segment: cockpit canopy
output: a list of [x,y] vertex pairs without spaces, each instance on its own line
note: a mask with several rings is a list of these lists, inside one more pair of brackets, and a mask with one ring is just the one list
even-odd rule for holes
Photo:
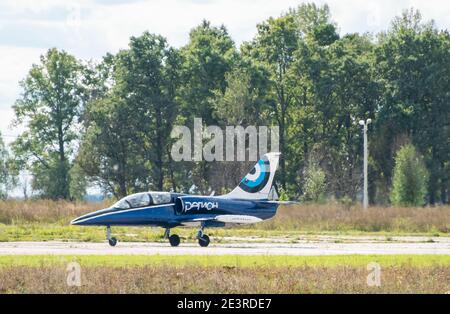
[[153,205],[167,204],[172,202],[172,198],[170,192],[141,192],[143,193],[138,193],[127,196],[115,203],[112,207],[120,209],[126,209],[142,207]]

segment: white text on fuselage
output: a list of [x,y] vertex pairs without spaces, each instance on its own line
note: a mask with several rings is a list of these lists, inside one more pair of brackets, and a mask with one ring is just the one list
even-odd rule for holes
[[218,202],[185,202],[184,207],[185,212],[187,212],[191,210],[200,210],[202,209],[211,210],[215,208],[218,208]]

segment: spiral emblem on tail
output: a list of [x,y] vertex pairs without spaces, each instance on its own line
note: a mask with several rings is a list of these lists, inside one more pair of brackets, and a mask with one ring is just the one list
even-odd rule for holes
[[250,172],[250,173],[245,176],[240,182],[239,187],[243,190],[249,193],[256,193],[262,190],[266,185],[269,179],[270,175],[270,164],[269,160],[265,159],[266,160],[260,160]]

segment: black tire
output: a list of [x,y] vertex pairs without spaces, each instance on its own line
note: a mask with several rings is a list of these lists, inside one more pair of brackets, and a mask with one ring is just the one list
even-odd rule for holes
[[209,245],[210,241],[209,236],[205,234],[204,233],[202,237],[198,239],[198,242],[201,247],[207,247]]
[[180,243],[180,237],[178,235],[174,234],[169,237],[169,239],[170,245],[174,247],[178,246]]
[[117,243],[118,242],[116,238],[115,237],[111,237],[113,238],[109,239],[109,245],[114,247]]

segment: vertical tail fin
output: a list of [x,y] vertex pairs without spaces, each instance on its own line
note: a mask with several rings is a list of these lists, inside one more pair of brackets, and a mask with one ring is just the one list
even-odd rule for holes
[[268,199],[269,194],[271,189],[274,177],[278,164],[280,153],[276,152],[272,152],[264,155],[253,168],[241,181],[237,187],[233,191],[223,196],[227,198],[244,199],[256,199],[254,200]]

